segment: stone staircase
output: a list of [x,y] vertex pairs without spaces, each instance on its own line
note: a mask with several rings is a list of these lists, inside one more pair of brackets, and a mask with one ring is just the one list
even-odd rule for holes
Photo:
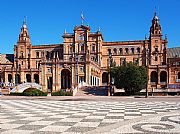
[[108,88],[106,87],[102,87],[88,86],[84,86],[80,88],[79,88],[75,96],[107,96],[108,94]]

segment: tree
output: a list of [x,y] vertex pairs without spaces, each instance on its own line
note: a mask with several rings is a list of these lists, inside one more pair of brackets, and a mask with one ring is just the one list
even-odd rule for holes
[[130,63],[125,64],[127,65],[111,68],[110,72],[112,77],[114,78],[114,85],[118,88],[124,88],[125,91],[127,95],[132,95],[140,91],[144,88],[146,88],[147,80],[147,73],[146,68],[142,66],[137,66],[136,64]]

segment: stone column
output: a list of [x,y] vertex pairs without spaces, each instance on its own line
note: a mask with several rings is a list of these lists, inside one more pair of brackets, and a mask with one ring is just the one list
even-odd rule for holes
[[46,70],[46,64],[42,65],[41,79],[41,82],[40,82],[42,85],[42,89],[45,93],[46,92],[48,91],[47,87],[47,83]]
[[31,75],[31,82],[34,83],[35,83],[34,77],[34,73],[29,74]]
[[13,71],[12,73],[12,83],[16,84],[15,83],[15,75]]
[[56,84],[55,78],[56,74],[55,73],[55,68],[53,64],[52,67],[52,90],[54,93]]
[[23,83],[25,81],[26,77],[25,72],[24,71],[20,71],[20,83]]

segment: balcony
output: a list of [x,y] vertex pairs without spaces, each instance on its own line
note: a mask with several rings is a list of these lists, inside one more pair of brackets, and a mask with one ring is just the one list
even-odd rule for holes
[[166,85],[168,83],[166,82],[160,82],[160,85]]
[[156,85],[158,83],[154,82],[149,83],[152,85]]
[[180,83],[180,79],[176,79],[176,82],[179,83]]

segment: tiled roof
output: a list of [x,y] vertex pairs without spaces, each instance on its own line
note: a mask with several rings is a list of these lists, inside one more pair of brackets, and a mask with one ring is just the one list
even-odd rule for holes
[[12,54],[0,54],[0,63],[2,64],[9,63],[13,63],[14,59],[14,55]]
[[168,58],[173,58],[177,57],[180,58],[180,47],[176,47],[174,48],[168,48],[168,51],[167,52]]

